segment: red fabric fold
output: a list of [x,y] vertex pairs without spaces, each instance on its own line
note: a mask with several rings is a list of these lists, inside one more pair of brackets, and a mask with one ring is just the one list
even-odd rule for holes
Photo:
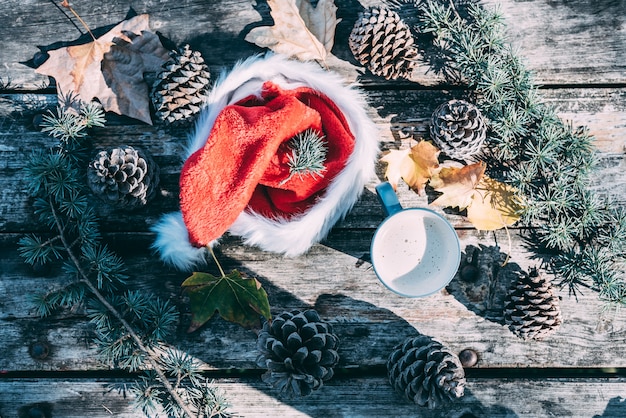
[[[233,105],[225,107],[217,117],[205,145],[188,158],[183,167],[180,179],[180,202],[182,214],[193,245],[203,246],[218,238],[228,229],[243,210],[252,210],[270,219],[283,218],[288,219],[309,209],[336,175],[343,169],[354,148],[354,138],[343,115],[332,101],[322,94],[306,87],[290,90],[284,90],[269,81],[263,85],[261,97],[251,96]],[[295,175],[289,178],[289,169],[286,163],[289,150],[286,144],[291,138],[308,129],[313,129],[325,135],[328,149],[323,176]]]

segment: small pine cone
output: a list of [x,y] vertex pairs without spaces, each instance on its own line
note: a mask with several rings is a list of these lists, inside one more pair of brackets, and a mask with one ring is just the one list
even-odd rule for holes
[[284,312],[270,323],[266,322],[259,334],[257,342],[257,347],[261,353],[257,360],[258,366],[269,369],[262,377],[265,382],[278,389],[289,397],[298,396],[305,396],[322,387],[324,381],[329,380],[334,375],[333,367],[338,363],[339,357],[337,352],[338,338],[333,332],[330,324],[322,321],[315,310],[306,310],[302,312],[296,310],[291,312]]
[[169,124],[180,121],[188,121],[200,111],[208,96],[210,77],[209,69],[199,52],[191,50],[188,44],[181,49],[170,53],[171,59],[164,64],[163,69],[157,76],[152,88],[151,96],[156,112],[157,117]]
[[88,184],[93,193],[106,202],[125,207],[134,207],[144,205],[154,196],[159,180],[159,168],[150,157],[139,150],[126,146],[108,151],[104,150],[99,152],[89,165],[87,175]]
[[414,44],[414,39],[409,27],[396,12],[385,8],[370,8],[360,13],[349,37],[349,46],[355,58],[375,75],[384,77],[386,79],[409,78],[417,63],[416,59],[418,52]]
[[505,300],[504,315],[505,322],[513,333],[525,340],[531,339],[540,340],[555,332],[561,326],[562,318],[558,297],[550,281],[536,269],[532,269],[529,273],[522,272],[518,280],[511,286]]
[[440,343],[426,336],[420,334],[416,337],[411,337],[395,347],[387,362],[388,375],[390,383],[395,390],[403,395],[410,401],[422,406],[426,406],[431,409],[463,396],[466,382],[464,370],[458,357],[452,353]]
[[431,118],[430,133],[431,138],[439,149],[450,157],[456,159],[467,161],[472,161],[474,156],[479,152],[485,140],[486,136],[487,124],[480,110],[474,105],[463,100],[451,100],[439,106],[434,112]]

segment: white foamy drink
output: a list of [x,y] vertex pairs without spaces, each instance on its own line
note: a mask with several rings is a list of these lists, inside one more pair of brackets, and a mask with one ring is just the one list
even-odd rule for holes
[[389,289],[401,295],[409,297],[420,297],[430,295],[445,287],[457,272],[460,259],[460,244],[455,230],[445,218],[433,211],[423,208],[402,209],[393,191],[386,182],[377,187],[377,192],[385,209],[389,215],[378,228],[373,238],[371,246],[371,260],[376,274],[381,282]]
[[454,248],[455,232],[434,213],[429,211],[408,209],[400,212],[386,220],[377,233],[372,248],[372,260],[377,274],[386,286],[399,293],[407,296],[422,295],[427,295],[435,292],[441,288],[441,283],[448,281],[449,277],[455,273],[458,266]]

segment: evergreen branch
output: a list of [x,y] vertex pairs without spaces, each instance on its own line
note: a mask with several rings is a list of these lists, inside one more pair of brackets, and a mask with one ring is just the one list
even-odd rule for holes
[[96,286],[91,281],[87,273],[83,268],[80,261],[67,242],[57,212],[51,202],[50,207],[58,229],[60,238],[67,252],[69,258],[71,259],[80,275],[79,281],[85,284],[91,293],[115,318],[124,328],[135,344],[145,355],[152,369],[158,376],[161,382],[178,405],[185,413],[190,418],[194,416],[192,412],[188,407],[172,385],[159,364],[158,359],[153,356],[153,352],[146,347],[143,342],[134,329],[118,311],[102,294]]
[[[78,164],[82,164],[83,158],[80,154],[85,148],[86,128],[103,125],[104,113],[99,105],[79,103],[71,93],[62,97],[56,113],[47,114],[45,131],[60,141],[52,150],[34,152],[26,169],[29,180],[29,190],[34,199],[34,211],[42,223],[46,224],[55,235],[47,240],[34,235],[24,236],[19,243],[19,252],[27,263],[48,263],[54,258],[63,260],[62,271],[75,280],[65,286],[38,297],[33,301],[40,316],[45,316],[60,308],[66,308],[84,302],[88,295],[87,315],[95,326],[95,338],[101,358],[132,372],[144,367],[156,377],[158,398],[164,410],[176,412],[172,416],[185,417],[199,416],[204,405],[190,401],[196,393],[207,393],[197,376],[185,372],[181,376],[168,367],[167,360],[156,349],[174,328],[179,317],[171,304],[158,298],[149,298],[138,292],[127,291],[123,296],[116,294],[127,279],[121,258],[102,244],[96,215],[83,192],[85,188]],[[209,407],[223,411],[224,404]],[[190,387],[183,383],[191,382]]]
[[86,126],[80,117],[72,113],[64,112],[58,107],[56,116],[51,110],[48,114],[43,115],[41,124],[42,132],[47,132],[52,136],[64,142],[67,142],[72,139],[82,138],[86,136],[84,129]]
[[57,259],[61,259],[62,257],[61,252],[62,248],[53,244],[60,239],[56,236],[44,241],[39,237],[34,235],[29,235],[21,238],[18,242],[20,255],[24,258],[26,263],[33,265],[37,263],[43,264],[53,256]]
[[585,128],[575,128],[558,117],[554,108],[541,103],[531,72],[527,70],[505,38],[506,28],[501,13],[471,3],[460,13],[449,0],[445,5],[429,1],[421,6],[414,30],[432,37],[432,46],[437,52],[429,56],[444,59],[444,64],[433,62],[433,66],[445,75],[465,81],[472,90],[477,105],[490,122],[489,143],[487,158],[491,159],[489,167],[498,167],[501,179],[516,186],[528,203],[522,219],[530,226],[535,226],[534,235],[538,247],[562,254],[553,259],[555,273],[561,277],[562,285],[574,290],[579,285],[592,287],[599,292],[601,298],[620,303],[626,303],[626,284],[621,274],[625,267],[623,235],[625,225],[622,219],[615,223],[617,211],[608,200],[592,192],[589,187],[597,160],[592,138]]

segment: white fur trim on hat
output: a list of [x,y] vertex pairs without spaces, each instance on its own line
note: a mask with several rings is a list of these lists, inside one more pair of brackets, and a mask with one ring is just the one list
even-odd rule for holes
[[[204,146],[217,116],[223,108],[252,95],[260,96],[265,81],[271,81],[283,89],[307,87],[326,95],[343,114],[355,139],[355,145],[345,167],[329,184],[320,199],[303,214],[287,219],[271,219],[247,210],[241,213],[228,230],[230,234],[241,236],[246,244],[255,245],[265,250],[292,256],[304,253],[314,244],[325,238],[331,228],[349,212],[363,191],[365,184],[373,177],[379,149],[378,129],[365,112],[366,103],[362,94],[353,87],[345,86],[341,77],[334,73],[324,70],[314,63],[305,63],[291,60],[283,56],[273,55],[255,56],[237,64],[229,73],[222,73],[210,93],[206,107],[199,116],[185,152],[185,159]],[[153,245],[163,260],[179,268],[189,268],[204,259],[206,251],[197,249],[189,244],[187,231],[180,213],[165,215],[153,229],[158,235]]]

